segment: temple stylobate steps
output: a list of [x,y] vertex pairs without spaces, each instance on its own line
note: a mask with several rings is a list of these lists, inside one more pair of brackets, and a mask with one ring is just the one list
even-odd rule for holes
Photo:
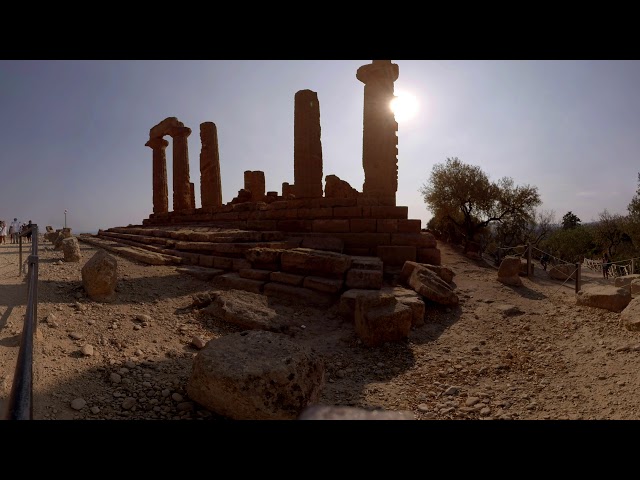
[[196,226],[172,226],[160,228],[138,227],[116,227],[99,231],[97,235],[79,235],[78,240],[100,247],[129,258],[149,264],[173,264],[192,265],[234,271],[250,267],[249,263],[245,258],[245,252],[253,248],[284,249],[292,247],[286,240],[282,232],[260,232],[224,229],[215,227],[198,225]]

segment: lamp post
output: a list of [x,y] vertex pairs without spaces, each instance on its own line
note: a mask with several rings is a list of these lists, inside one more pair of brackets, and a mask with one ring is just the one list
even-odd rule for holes
[[66,229],[67,227],[67,223],[66,218],[67,214],[67,210],[65,208],[64,213],[65,218],[64,223],[64,228]]

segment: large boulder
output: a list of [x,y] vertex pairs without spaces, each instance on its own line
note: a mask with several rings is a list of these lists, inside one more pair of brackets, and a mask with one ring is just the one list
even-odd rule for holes
[[577,305],[587,306],[604,309],[615,312],[622,312],[628,306],[632,299],[631,294],[628,288],[617,287],[613,286],[588,286],[576,293]]
[[54,250],[61,250],[62,248],[62,242],[64,239],[72,237],[71,228],[63,228],[63,229],[59,231],[57,236],[53,242],[54,246]]
[[620,322],[624,328],[630,331],[640,331],[640,296],[631,300],[621,313],[620,318]]
[[309,405],[317,402],[325,382],[325,370],[324,363],[314,350],[291,340],[287,335],[258,330],[253,330],[226,335],[208,342],[194,359],[190,376],[187,383],[187,393],[191,399],[211,411],[233,420],[281,420],[296,419]]
[[411,329],[413,312],[410,307],[397,301],[394,295],[371,290],[357,296],[355,300],[355,332],[366,346],[375,347],[387,342],[399,342],[407,337]]
[[409,261],[405,261],[398,279],[398,283],[406,284],[413,271],[416,267],[420,267],[425,268],[434,272],[442,279],[449,284],[451,284],[455,275],[455,274],[450,268],[439,265],[437,265],[422,263]]
[[640,279],[640,274],[630,274],[632,275],[627,275],[616,277],[614,280],[614,286],[617,287],[622,287],[629,286],[635,280],[636,280]]
[[94,254],[81,269],[82,283],[85,290],[89,298],[96,301],[111,301],[115,296],[115,290],[117,283],[117,262],[116,258],[105,251],[101,249]]
[[299,321],[292,316],[281,315],[271,305],[272,303],[267,296],[241,290],[229,289],[231,290],[216,290],[208,292],[211,303],[201,310],[202,314],[208,315],[220,321],[230,323],[245,329],[253,330],[255,329],[286,333],[294,325],[298,325]]
[[62,240],[62,249],[64,257],[64,262],[80,262],[81,258],[81,253],[79,243],[76,237],[69,237]]
[[522,281],[520,278],[521,258],[517,256],[507,256],[502,261],[498,270],[498,281],[507,285],[520,286],[522,285]]
[[405,284],[424,297],[434,302],[442,305],[453,306],[459,304],[459,298],[450,285],[439,277],[438,274],[431,270],[422,266],[415,266],[408,279]]

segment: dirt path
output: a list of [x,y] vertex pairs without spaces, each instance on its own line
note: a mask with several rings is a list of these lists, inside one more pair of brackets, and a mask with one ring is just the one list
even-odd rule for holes
[[[455,272],[454,282],[461,302],[456,309],[427,304],[426,325],[411,331],[407,341],[371,349],[360,344],[352,325],[341,320],[335,307],[324,311],[294,305],[294,315],[303,326],[293,336],[317,349],[326,361],[327,381],[320,402],[329,404],[411,411],[416,419],[640,419],[640,336],[619,326],[619,314],[575,305],[574,286],[549,279],[539,268],[533,278],[523,277],[523,287],[509,287],[498,282],[495,267],[463,257],[457,249],[441,243],[442,264]],[[211,290],[210,283],[178,272],[175,267],[144,265],[118,257],[118,299],[110,304],[93,302],[86,298],[81,287],[81,268],[97,249],[81,243],[81,263],[63,263],[61,252],[52,251],[49,243],[40,241],[38,335],[35,348],[34,381],[34,419],[219,419],[189,400],[185,391],[193,357],[199,352],[191,343],[194,337],[211,340],[239,329],[201,315],[189,308],[193,294]],[[25,308],[26,285],[17,274],[17,247],[0,245],[0,378],[4,379],[2,397],[5,401],[12,381]],[[585,274],[586,283],[601,281],[594,272]]]

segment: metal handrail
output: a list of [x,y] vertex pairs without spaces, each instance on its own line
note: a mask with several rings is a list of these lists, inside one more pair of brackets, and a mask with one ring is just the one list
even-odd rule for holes
[[38,257],[38,228],[36,224],[32,224],[31,229],[19,234],[19,268],[22,269],[22,237],[31,232],[32,236],[32,243],[31,254],[28,258],[28,268],[27,277],[28,285],[27,304],[19,351],[9,400],[3,416],[4,420],[31,420],[33,416],[33,348],[37,325],[37,311]]

